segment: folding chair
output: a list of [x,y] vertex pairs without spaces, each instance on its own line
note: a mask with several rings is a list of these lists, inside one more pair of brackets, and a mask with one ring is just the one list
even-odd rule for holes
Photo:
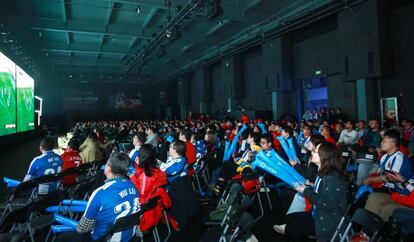
[[[361,226],[362,226],[362,230],[367,229],[370,234],[371,232],[370,240],[368,241],[373,242],[378,241],[380,236],[380,232],[384,225],[384,221],[377,215],[365,209],[357,209],[352,218],[350,222],[346,228],[343,234],[344,235],[338,235],[340,236],[340,240],[341,242],[346,241],[350,241],[350,237],[351,238],[355,235],[355,231],[353,231],[352,226],[353,224],[357,224]],[[331,241],[335,241],[336,238],[332,238]]]
[[18,208],[12,210],[0,220],[0,232],[3,233],[7,231],[10,233],[16,230],[16,226],[18,231],[23,231],[23,229],[20,224],[24,223],[27,221],[30,207],[30,204],[27,204],[26,206]]
[[117,219],[114,225],[109,228],[106,232],[98,241],[100,242],[109,241],[115,233],[121,232],[130,229],[134,229],[133,234],[135,234],[135,227],[139,224],[141,215],[142,215],[142,210],[127,216]]
[[[141,206],[141,208],[142,214],[153,209],[158,205],[158,201],[161,197],[153,197],[155,198],[151,198],[148,202]],[[146,231],[144,231],[144,233],[152,233],[154,241],[157,242],[161,242],[161,240],[160,235],[158,231],[158,226],[161,224],[157,224],[157,225],[150,229]],[[171,227],[169,223],[169,221],[166,210],[164,209],[163,213],[163,217],[165,221],[167,229],[167,234],[164,240],[163,239],[164,242],[168,241],[171,235]],[[142,241],[143,241],[143,233],[142,231],[138,230],[139,234],[139,238],[140,236]]]
[[20,242],[24,240],[24,235],[16,232],[17,233],[6,233],[0,234],[0,242]]
[[358,165],[357,163],[353,161],[352,153],[349,151],[343,151],[341,155],[346,164],[346,172],[349,182],[354,183],[355,183],[356,178],[356,174],[358,170]]
[[34,236],[36,232],[50,226],[54,223],[54,218],[52,214],[48,214],[50,215],[44,215],[32,218],[24,225],[26,230],[25,229],[25,234],[29,236],[31,241],[31,242],[35,242],[35,238]]
[[51,182],[56,182],[62,178],[62,173],[55,173],[57,174],[44,175],[19,184],[5,204],[3,213],[0,219],[0,221],[15,207],[25,206],[25,205],[29,204],[34,200],[38,198],[37,189],[39,185]]
[[273,210],[273,207],[271,202],[269,193],[269,189],[266,183],[265,179],[265,175],[264,175],[260,177],[259,178],[261,184],[261,188],[259,193],[258,196],[260,196],[260,193],[262,190],[263,189],[266,195],[267,200],[269,205],[270,210]]
[[360,186],[361,181],[367,177],[370,173],[372,169],[376,167],[375,162],[375,156],[372,154],[363,152],[357,154],[357,159],[356,157],[355,165],[357,168],[357,175],[355,183]]
[[229,182],[227,185],[227,189],[225,189],[222,193],[220,197],[219,202],[217,205],[218,208],[222,204],[227,201],[231,192],[242,193],[243,189],[243,187],[241,184],[234,182]]
[[49,207],[54,205],[58,205],[65,196],[63,192],[59,190],[41,197],[33,201],[30,205],[30,210],[27,216],[29,220],[25,223],[19,225],[24,228],[21,232],[25,237],[29,237],[30,241],[34,242],[35,240],[34,236],[36,233],[38,231],[46,228],[53,224],[54,219],[52,214],[44,215],[44,210]]
[[[139,225],[140,219],[142,214],[156,207],[158,203],[159,197],[155,197],[153,198],[152,198],[146,203],[142,205],[139,211],[133,214],[117,219],[113,225],[109,227],[105,234],[97,241],[108,241],[115,233],[123,231],[134,227]],[[52,240],[53,242],[56,236],[56,234],[55,233],[51,227],[51,229],[48,234],[46,241],[48,241],[51,234],[52,233],[54,233],[53,238],[52,236]],[[57,227],[60,225],[55,225],[53,226]],[[70,203],[70,200],[65,201]],[[142,237],[141,233],[139,237]],[[154,239],[156,238],[154,234]],[[63,230],[60,232],[64,232]],[[134,229],[134,233],[135,235],[135,231]],[[160,240],[155,240],[158,241]]]
[[234,198],[232,202],[227,208],[224,214],[224,215],[223,219],[219,220],[205,220],[204,223],[205,226],[211,226],[220,225],[222,228],[226,222],[228,222],[230,217],[237,207],[240,207],[240,203],[243,197],[242,194],[243,188],[240,184],[234,183],[231,188],[223,202],[218,204],[217,209],[219,209],[223,204],[227,203],[229,199],[231,194],[234,194]]
[[90,162],[91,163],[84,163],[80,165],[76,168],[78,171],[79,172],[77,178],[77,183],[82,182],[85,180],[91,179],[89,178],[93,176],[91,169],[92,170],[94,167],[94,163]]
[[[195,191],[199,193],[202,197],[206,195],[206,192],[203,191],[201,184],[200,179],[203,175],[202,173],[204,166],[204,162],[203,157],[202,157],[198,159],[194,165],[194,173],[193,178],[195,179],[196,185],[195,187],[194,182],[193,180],[193,186]],[[197,185],[197,189],[196,187]]]
[[250,208],[253,204],[253,196],[245,196],[240,200],[240,205],[236,210],[229,214],[228,218],[225,222],[224,226],[217,226],[209,228],[205,234],[203,235],[203,239],[200,241],[219,241],[223,242],[232,241],[237,238],[238,239],[240,235],[244,233],[252,227],[257,220],[250,215],[246,213],[246,210]]
[[[233,232],[228,240],[224,237],[223,236],[220,238],[220,242],[230,242],[238,240],[240,236],[241,237],[245,234],[244,238],[248,238],[251,234],[250,231],[253,226],[257,221],[253,216],[246,212],[244,212],[240,218],[236,228],[235,227],[234,232]],[[245,235],[248,234],[248,236]]]
[[264,208],[262,200],[260,195],[260,191],[259,191],[252,197],[252,201],[253,200],[257,197],[259,205],[260,211],[260,215],[255,219],[255,223],[256,222],[261,219],[264,215]]
[[86,200],[88,197],[90,192],[94,190],[92,190],[96,182],[94,178],[92,177],[79,183],[69,192],[69,197],[72,199]]

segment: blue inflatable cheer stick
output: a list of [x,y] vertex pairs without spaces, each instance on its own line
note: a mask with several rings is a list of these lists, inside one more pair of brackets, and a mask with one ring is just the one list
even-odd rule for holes
[[21,181],[16,180],[5,177],[3,179],[4,183],[8,184],[7,185],[7,188],[10,188],[18,186],[21,182]]
[[290,185],[295,187],[298,186],[297,182],[290,176],[279,169],[276,168],[267,162],[261,159],[258,154],[255,161],[251,163],[252,168],[255,169],[259,168],[276,177],[280,179]]
[[51,229],[54,234],[68,232],[74,231],[77,229],[75,228],[63,225],[53,225],[52,224]]
[[261,129],[261,130],[263,134],[267,133],[267,131],[264,123],[260,122],[256,125]]
[[85,206],[86,208],[88,201],[82,200],[70,200],[66,199],[62,201],[62,205],[73,206]]
[[301,130],[298,136],[297,140],[297,144],[300,145],[300,141],[302,140],[303,135],[303,131]]
[[273,150],[270,153],[271,157],[270,159],[274,162],[271,164],[275,164],[278,166],[285,172],[291,175],[297,182],[301,184],[306,182],[306,179],[301,176],[296,170],[285,161]]
[[84,212],[86,210],[86,206],[51,206],[46,209],[47,212],[54,213],[65,213],[70,211],[71,212],[79,213],[80,212]]
[[79,222],[73,219],[71,219],[61,215],[55,213],[54,216],[55,221],[63,225],[65,225],[69,227],[71,227],[75,229],[78,225]]
[[287,140],[287,142],[289,146],[290,152],[294,161],[299,161],[299,159],[298,159],[296,151],[294,146],[292,137],[289,137]]
[[246,124],[245,126],[244,124],[241,129],[239,131],[234,138],[232,142],[228,153],[227,152],[227,157],[225,157],[226,159],[224,160],[229,160],[230,158],[234,153],[236,149],[237,143],[239,138],[242,134],[247,128]]
[[223,161],[225,161],[228,155],[230,146],[230,142],[226,141],[225,142],[225,146],[223,158]]
[[286,142],[286,141],[283,136],[278,136],[277,138],[279,141],[283,149],[288,157],[289,160],[294,160],[294,158]]

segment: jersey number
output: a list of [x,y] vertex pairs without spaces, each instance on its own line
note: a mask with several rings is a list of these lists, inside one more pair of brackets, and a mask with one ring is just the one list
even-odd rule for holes
[[[50,168],[45,170],[43,175],[55,174],[56,172],[54,168]],[[57,171],[58,174],[61,170],[61,166],[58,166]]]
[[[135,198],[134,201],[133,207],[132,208],[129,201],[127,201],[123,202],[115,206],[114,210],[116,214],[118,214],[115,221],[130,214],[132,214],[138,211],[139,207],[139,198]],[[115,238],[122,235],[121,234],[119,234],[123,232],[118,232],[113,235]],[[135,233],[135,228],[133,229],[134,233]]]

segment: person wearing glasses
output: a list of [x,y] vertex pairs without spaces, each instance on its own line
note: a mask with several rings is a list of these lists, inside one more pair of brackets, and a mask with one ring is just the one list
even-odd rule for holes
[[166,173],[169,184],[173,181],[178,177],[186,176],[188,171],[188,165],[187,161],[185,157],[186,151],[186,146],[184,142],[179,140],[176,140],[170,145],[169,150],[169,156],[166,162],[160,164],[160,169]]

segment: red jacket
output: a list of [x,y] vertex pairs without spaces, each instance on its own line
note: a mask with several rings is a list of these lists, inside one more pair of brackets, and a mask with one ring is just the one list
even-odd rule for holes
[[189,165],[188,170],[188,174],[191,178],[192,174],[193,176],[194,170],[193,166],[197,159],[196,156],[196,151],[194,146],[191,142],[187,142],[185,143],[186,147],[186,158]]
[[391,199],[395,202],[402,205],[407,206],[411,208],[414,208],[414,191],[409,194],[410,195],[405,195],[395,192],[391,194]]
[[335,139],[331,136],[329,136],[326,140],[326,141],[335,145],[336,145],[336,143]]
[[[62,163],[62,172],[70,168],[74,168],[82,164],[82,160],[80,156],[78,151],[72,150],[67,150],[61,155]],[[76,181],[76,175],[68,175],[70,176],[65,176],[62,180],[62,184],[65,185],[70,185],[75,183]]]
[[412,130],[405,130],[403,134],[403,140],[407,142],[411,142],[414,138],[414,130],[410,129]]
[[273,137],[273,148],[277,150],[281,150],[281,148],[282,150],[281,145],[278,139],[276,138],[282,135],[282,132],[278,131],[279,132],[275,131],[272,131],[271,133]]
[[171,202],[169,197],[167,193],[163,187],[167,184],[167,178],[166,174],[159,169],[155,167],[152,171],[153,173],[151,177],[146,176],[143,169],[136,165],[136,174],[130,178],[139,191],[139,196],[140,204],[144,204],[150,199],[157,196],[161,198],[158,203],[157,207],[144,213],[141,218],[139,226],[141,231],[146,231],[152,228],[158,224],[163,217],[163,211],[171,206]]
[[404,145],[400,144],[399,149],[399,151],[405,155],[406,156],[410,155],[409,154],[409,151],[408,150]]

